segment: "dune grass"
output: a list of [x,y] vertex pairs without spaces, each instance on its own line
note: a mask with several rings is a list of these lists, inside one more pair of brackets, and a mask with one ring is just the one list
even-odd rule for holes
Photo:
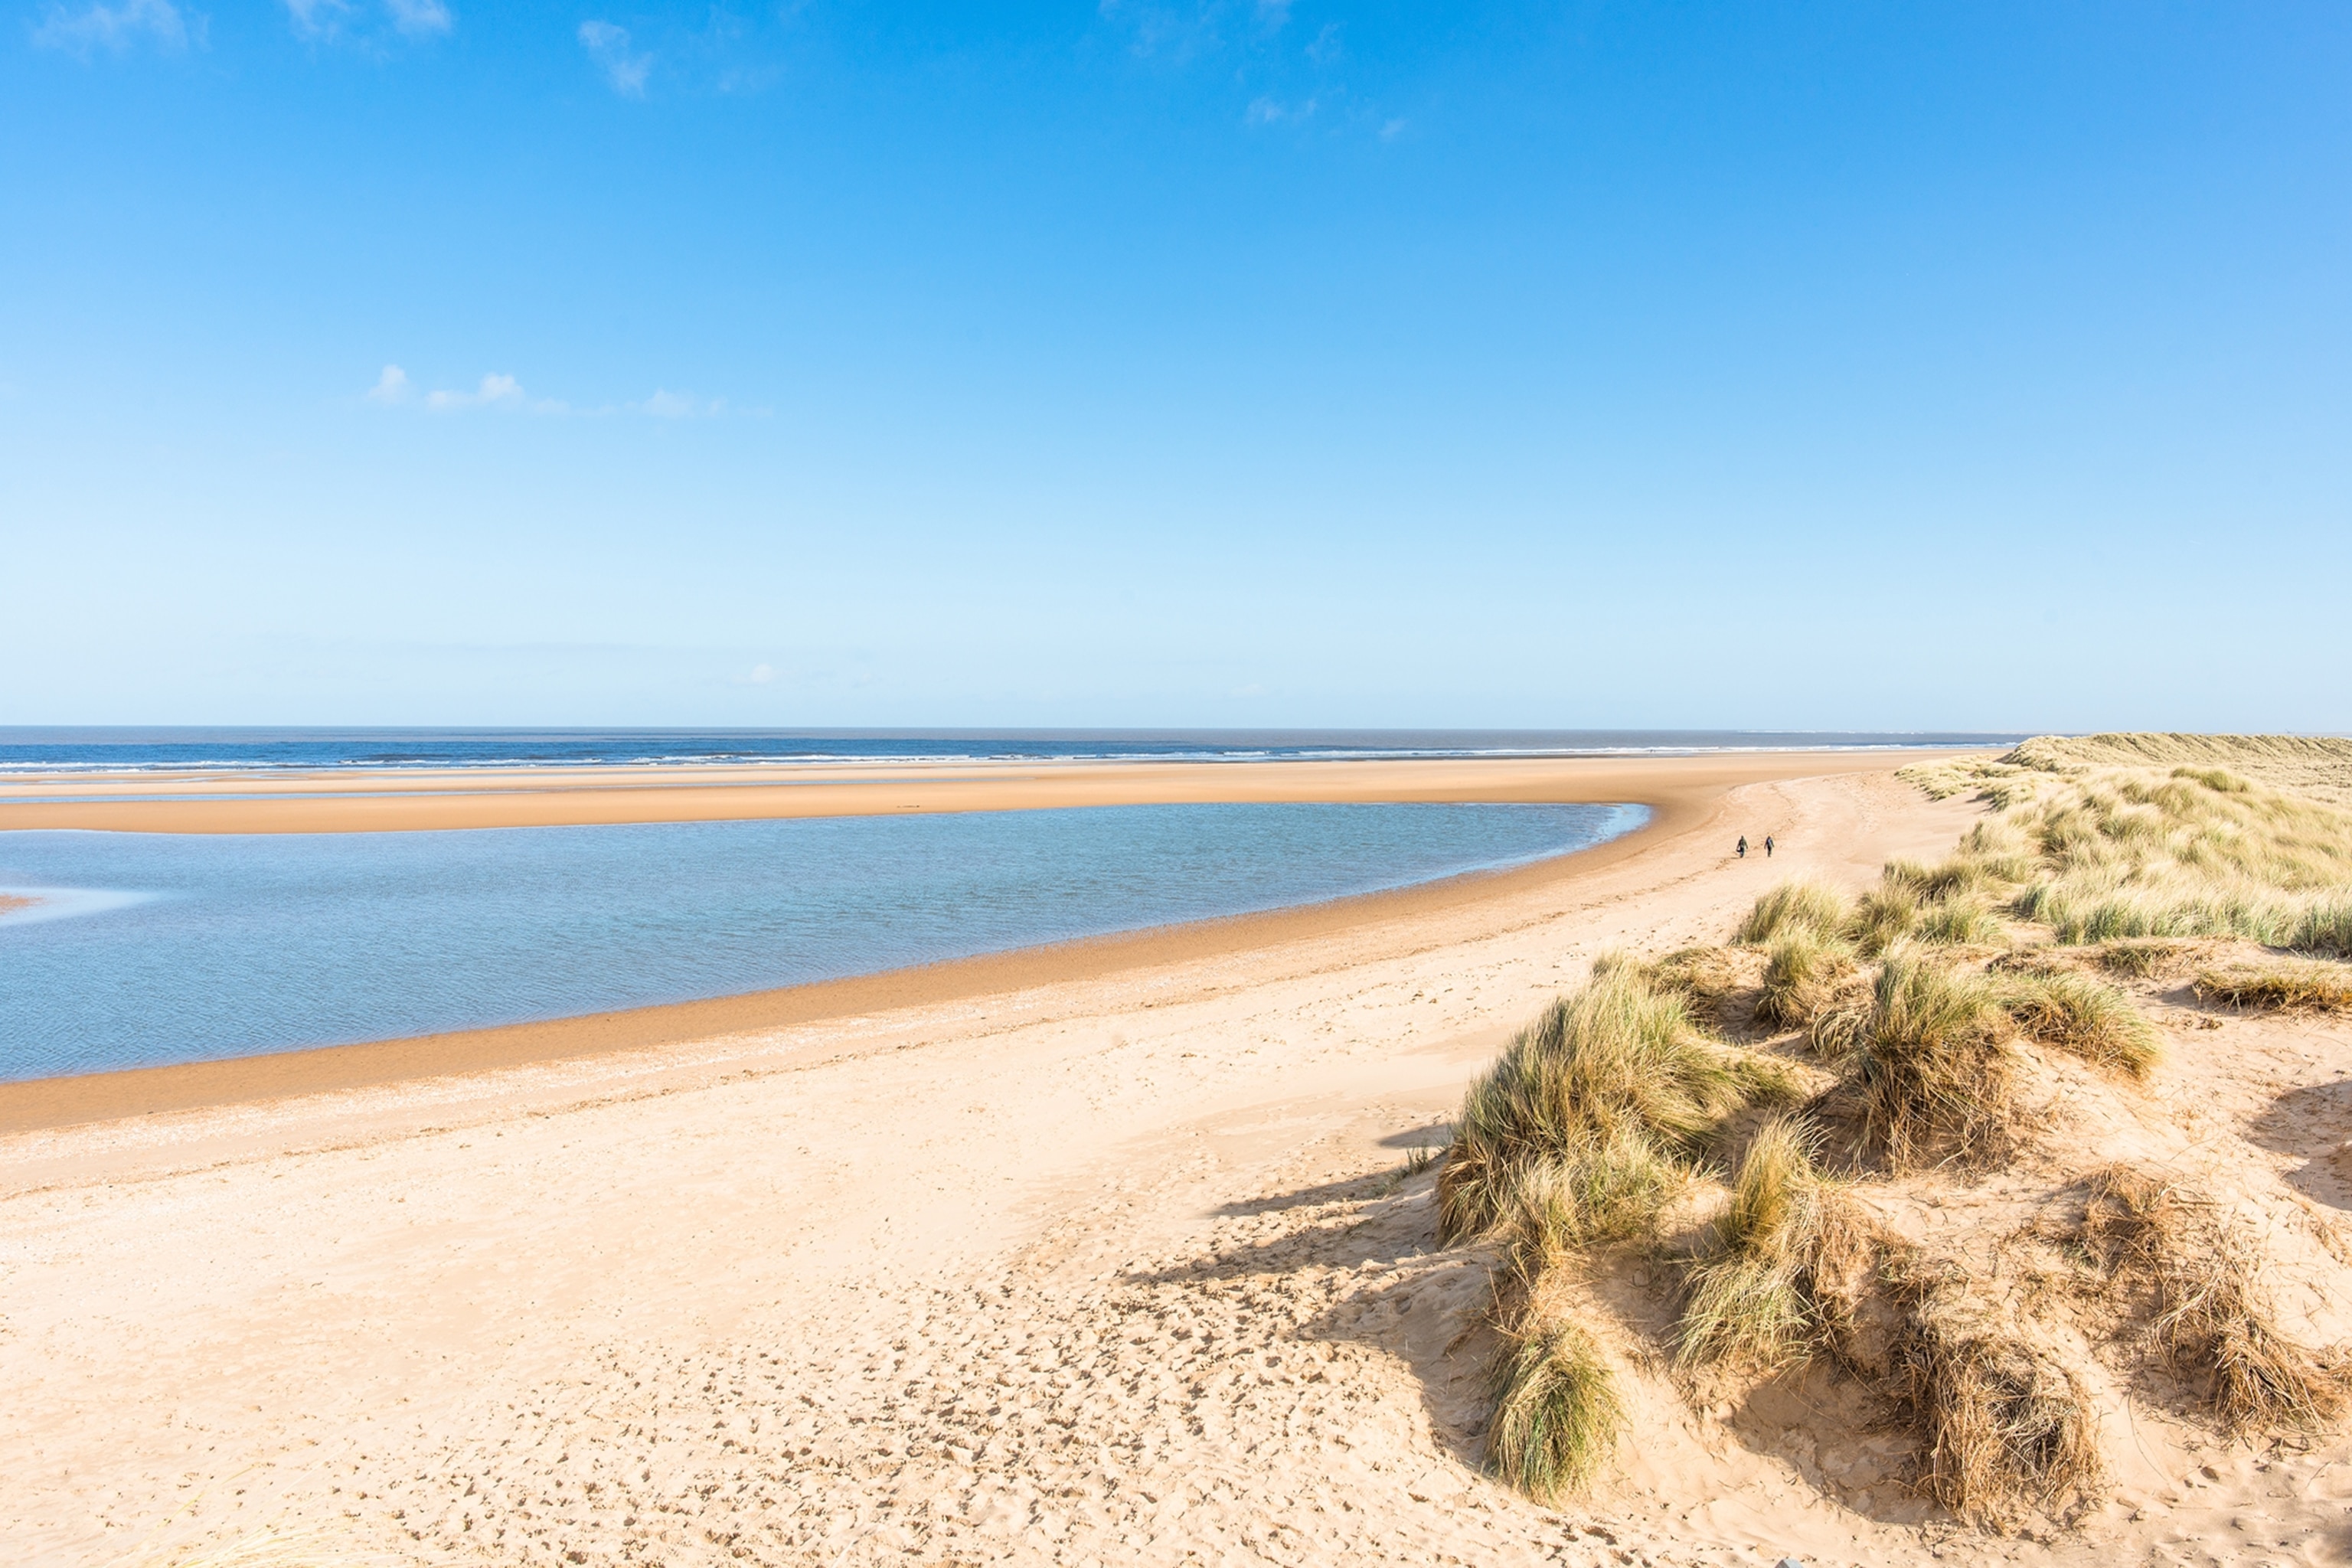
[[1994,986],[2000,1005],[2023,1034],[2042,1044],[2068,1052],[2085,1060],[2145,1079],[2162,1058],[2162,1047],[2157,1030],[2120,990],[2080,973],[2062,971],[2006,976]]
[[1734,936],[1738,942],[1763,946],[1788,933],[1804,930],[1821,939],[1833,938],[1843,931],[1851,921],[1851,900],[1843,891],[1815,881],[1797,880],[1783,883],[1760,897]]
[[1785,1364],[1811,1350],[1816,1318],[1804,1289],[1811,1258],[1820,1236],[1823,1183],[1813,1164],[1813,1134],[1801,1121],[1780,1116],[1766,1122],[1752,1138],[1735,1176],[1730,1202],[1714,1226],[1714,1247],[1689,1271],[1676,1358],[1685,1363],[1728,1360],[1769,1370]]
[[[1647,1204],[1654,1185],[1730,1114],[1759,1100],[1787,1098],[1794,1092],[1784,1070],[1766,1058],[1737,1050],[1707,1035],[1692,1018],[1683,994],[1655,985],[1636,965],[1601,964],[1584,990],[1558,1001],[1517,1037],[1466,1094],[1438,1187],[1441,1235],[1447,1240],[1491,1234],[1530,1213],[1573,1212],[1580,1227],[1597,1236],[1626,1235],[1630,1220],[1605,1211],[1622,1200]],[[1567,1211],[1551,1200],[1562,1193],[1577,1195]]]
[[[2189,737],[2095,737],[2093,742],[2032,742],[1994,761],[1927,769],[1937,788],[1973,788],[1996,807],[1940,862],[1894,861],[1858,897],[1814,881],[1782,883],[1754,901],[1729,947],[1689,947],[1651,962],[1605,958],[1584,990],[1554,1005],[1470,1089],[1438,1187],[1443,1237],[1507,1242],[1519,1308],[1499,1311],[1493,1468],[1528,1494],[1549,1500],[1587,1483],[1612,1449],[1626,1416],[1597,1343],[1561,1310],[1533,1306],[1625,1244],[1654,1248],[1694,1216],[1746,1110],[1795,1098],[1788,1071],[1711,1036],[1693,1013],[1750,995],[1759,1025],[1803,1032],[1817,1058],[1841,1073],[1811,1120],[1776,1115],[1750,1131],[1719,1212],[1683,1259],[1673,1360],[1708,1377],[1766,1377],[1822,1352],[1907,1410],[1923,1443],[1922,1489],[1959,1516],[2000,1531],[2090,1504],[2105,1487],[2096,1418],[2065,1351],[2075,1331],[1991,1280],[1968,1248],[1906,1241],[1872,1184],[1947,1163],[1980,1169],[2018,1145],[2020,1069],[2034,1052],[2060,1052],[2145,1082],[2160,1059],[2160,1034],[2105,975],[2140,980],[2207,963],[2195,984],[2205,999],[2247,1007],[2343,1007],[2348,972],[2319,957],[2352,957],[2352,811],[2273,786],[2294,769],[2334,768],[2352,786],[2352,742],[2311,747]],[[2146,1326],[2150,1351],[2193,1386],[2225,1432],[2314,1431],[2352,1408],[2347,1368],[2284,1335],[2259,1282],[2256,1238],[2154,1179],[2111,1173],[2093,1184],[2082,1245],[2114,1289],[2107,1308]],[[2315,957],[2214,968],[2219,939],[2252,940]]]
[[1845,942],[1809,925],[1795,925],[1779,931],[1770,940],[1756,1008],[1757,1020],[1771,1027],[1807,1028],[1836,998],[1841,982],[1855,973],[1854,952]]
[[2100,1495],[2105,1475],[2094,1408],[2085,1388],[2055,1353],[1998,1321],[1971,1299],[1966,1273],[1949,1262],[1906,1282],[1909,1309],[1896,1368],[1926,1443],[1925,1489],[1955,1513],[1997,1530],[2014,1528],[2031,1507],[2056,1513]]
[[2314,747],[2277,737],[2103,736],[2079,742],[2036,740],[1999,759],[1936,774],[1931,787],[1970,784],[2001,810],[2001,828],[1988,830],[1956,857],[1981,872],[1980,892],[2001,898],[2010,916],[2050,926],[2059,942],[2073,945],[2131,939],[2230,936],[2315,952],[2352,953],[2352,812],[2337,801],[2273,788],[2229,765],[2232,758],[2259,767],[2291,752],[2352,786],[2352,747],[2342,742]]
[[2206,1405],[2224,1429],[2234,1434],[2271,1431],[2316,1432],[2332,1425],[2352,1401],[2352,1384],[2338,1360],[2303,1346],[2283,1332],[2259,1280],[2260,1249],[2242,1227],[2226,1222],[2210,1201],[2196,1198],[2160,1176],[2126,1167],[2108,1167],[2091,1177],[2080,1234],[2085,1248],[2116,1279],[2153,1289],[2158,1308],[2151,1331],[2161,1354],[2175,1371],[2200,1381]]
[[1551,1503],[1587,1486],[1610,1458],[1626,1421],[1624,1407],[1607,1365],[1590,1334],[1562,1314],[1531,1312],[1505,1331],[1506,1350],[1495,1366],[1495,1407],[1486,1452],[1490,1469],[1508,1484],[1539,1502]]
[[2337,964],[2316,963],[2282,963],[2257,966],[2240,966],[2200,971],[2193,983],[2194,994],[2201,1000],[2245,1010],[2352,1013],[2352,972]]
[[1868,1016],[1861,1026],[1854,1076],[1864,1114],[1864,1138],[1899,1171],[1950,1158],[1973,1164],[2006,1149],[2013,1093],[2013,1059],[2007,1045],[2011,1027],[1997,986],[1982,976],[1952,973],[1921,952],[1902,950],[1889,952],[1879,966]]

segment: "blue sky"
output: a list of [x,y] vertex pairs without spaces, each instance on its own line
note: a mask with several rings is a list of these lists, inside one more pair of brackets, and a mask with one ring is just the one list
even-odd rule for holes
[[2337,5],[1377,5],[1141,3],[635,9],[394,0],[42,2],[9,14],[0,41],[0,722],[1622,725],[2351,730],[2352,12]]

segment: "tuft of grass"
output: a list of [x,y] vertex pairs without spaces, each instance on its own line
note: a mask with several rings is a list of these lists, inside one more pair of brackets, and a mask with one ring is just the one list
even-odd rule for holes
[[2286,945],[2298,951],[2352,960],[2352,897],[2339,897],[2315,903],[2303,913]]
[[1899,880],[1889,880],[1868,891],[1857,901],[1848,931],[1861,953],[1874,958],[1912,934],[1921,920],[1921,901],[1916,890]]
[[1853,952],[1840,939],[1825,937],[1810,926],[1797,926],[1783,930],[1770,942],[1756,1011],[1757,1021],[1780,1028],[1806,1028],[1835,999],[1840,983],[1854,972]]
[[2158,973],[2191,944],[2168,940],[2126,939],[2102,943],[2090,954],[2095,962],[2111,973],[2141,979]]
[[2352,973],[2336,965],[2312,963],[2298,964],[2281,963],[2261,968],[2240,968],[2200,971],[2193,983],[2194,994],[2201,1000],[2242,1009],[2294,1012],[2352,1012]]
[[1759,897],[1734,936],[1737,942],[1764,946],[1785,933],[1803,929],[1822,939],[1832,938],[1844,930],[1851,918],[1851,903],[1844,892],[1814,880],[1793,880],[1782,884]]
[[1487,1444],[1487,1466],[1504,1481],[1539,1502],[1549,1503],[1589,1485],[1609,1459],[1625,1423],[1625,1411],[1612,1377],[1590,1334],[1563,1316],[1528,1313],[1507,1329],[1493,1378],[1496,1405]]
[[1981,977],[1956,975],[1908,949],[1888,952],[1876,977],[1869,1016],[1861,1026],[1856,1078],[1862,1099],[1865,1137],[1898,1170],[1944,1158],[1978,1163],[2006,1147],[2013,1090],[2013,1062],[2005,1042],[2010,1025],[1994,985]]
[[2000,945],[2007,941],[2007,927],[1990,909],[1971,899],[1958,899],[1929,906],[1918,918],[1915,930],[1918,941],[1945,945]]
[[1621,1127],[1591,1133],[1559,1158],[1532,1164],[1518,1174],[1510,1191],[1511,1210],[1498,1227],[1556,1259],[1601,1247],[1640,1242],[1656,1236],[1662,1213],[1686,1187],[1693,1174],[1686,1164],[1661,1152],[1628,1129]]
[[2000,1531],[2014,1528],[2032,1507],[2058,1511],[2094,1501],[2103,1491],[2105,1475],[2094,1408],[2085,1389],[2061,1360],[2033,1342],[2001,1326],[1968,1300],[1966,1273],[1949,1266],[1907,1282],[1910,1308],[1895,1369],[1927,1443],[1925,1480],[1929,1493],[1956,1513]]
[[2273,1307],[2259,1284],[2260,1249],[2242,1228],[2220,1219],[2211,1203],[2195,1199],[2158,1176],[2126,1167],[2111,1167],[2092,1176],[2080,1235],[2086,1249],[2116,1278],[2149,1286],[2158,1300],[2152,1337],[2175,1372],[2201,1379],[2206,1404],[2224,1429],[2237,1436],[2260,1431],[2319,1431],[2335,1423],[2352,1401],[2352,1380],[2338,1359],[2298,1344],[2279,1329]]
[[1741,1160],[1727,1208],[1716,1223],[1712,1254],[1693,1266],[1679,1330],[1679,1361],[1731,1361],[1768,1371],[1786,1364],[1811,1350],[1816,1323],[1806,1289],[1811,1260],[1821,1240],[1823,1182],[1813,1167],[1813,1136],[1801,1121],[1776,1117],[1759,1130]]
[[1556,1183],[1557,1168],[1608,1159],[1636,1144],[1664,1159],[1694,1150],[1728,1115],[1756,1100],[1792,1098],[1795,1090],[1785,1070],[1767,1058],[1737,1051],[1708,1037],[1692,1019],[1684,995],[1658,988],[1633,965],[1601,964],[1584,990],[1557,1002],[1519,1035],[1467,1092],[1438,1186],[1441,1235],[1446,1240],[1491,1233],[1521,1210],[1517,1189],[1533,1175]]
[[2034,1040],[2102,1066],[2118,1069],[2144,1080],[2163,1057],[2158,1031],[2119,990],[2082,973],[2060,970],[2010,977],[1998,985],[1998,1001],[2011,1021]]

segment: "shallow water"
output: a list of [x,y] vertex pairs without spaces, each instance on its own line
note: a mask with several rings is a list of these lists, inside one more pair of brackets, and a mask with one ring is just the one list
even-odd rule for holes
[[191,836],[46,831],[0,833],[0,889],[42,900],[0,918],[0,1080],[229,1057],[716,996],[1183,921],[1263,910],[1529,861],[1595,844],[1640,825],[1640,806],[1489,805],[1202,805],[1129,806],[965,815],[346,835]]

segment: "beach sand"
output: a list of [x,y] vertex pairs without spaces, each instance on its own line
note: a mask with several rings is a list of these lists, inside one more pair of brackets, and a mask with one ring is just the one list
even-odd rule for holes
[[[1940,854],[1975,816],[1895,780],[1895,758],[1649,763],[1657,777],[1580,798],[1654,799],[1660,821],[1631,840],[1547,868],[1385,901],[1058,955],[936,987],[923,975],[799,1017],[672,1013],[668,1038],[590,1039],[490,1069],[352,1082],[289,1077],[264,1097],[72,1125],[98,1102],[0,1137],[0,1527],[15,1561],[87,1564],[279,1529],[309,1542],[314,1561],[558,1563],[1358,1562],[1806,1563],[2318,1561],[2340,1534],[2352,1475],[2326,1447],[2273,1468],[2257,1453],[2177,1482],[2179,1497],[2045,1542],[1907,1531],[1825,1501],[1795,1465],[1685,1416],[1642,1433],[1591,1499],[1553,1511],[1480,1477],[1487,1258],[1434,1247],[1429,1177],[1402,1171],[1510,1032],[1610,947],[1653,951],[1722,936],[1759,889],[1799,872],[1859,885],[1888,857]],[[1736,836],[1785,845],[1774,862],[1728,857]]]

